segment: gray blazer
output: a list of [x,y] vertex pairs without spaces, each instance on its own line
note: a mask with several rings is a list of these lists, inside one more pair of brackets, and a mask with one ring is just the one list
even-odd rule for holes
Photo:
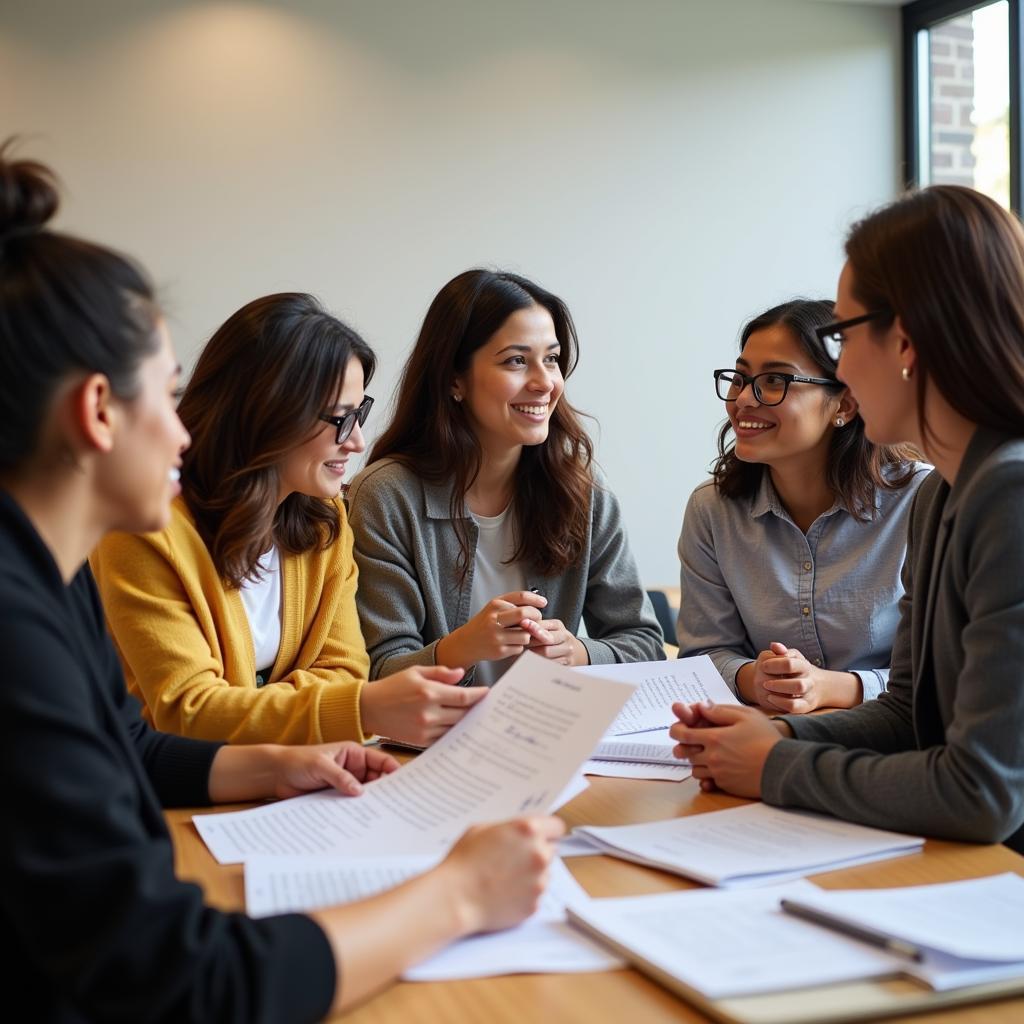
[[785,716],[798,739],[780,741],[769,754],[762,779],[763,799],[769,803],[826,812],[869,825],[958,840],[1004,843],[1024,853],[1024,506],[1024,441],[979,428],[970,442],[952,489],[936,472],[921,486],[911,513],[900,624],[894,644],[889,689],[876,700],[853,709],[822,716]]
[[[457,569],[460,550],[450,514],[451,487],[425,482],[402,464],[385,458],[358,473],[348,491],[349,521],[354,537],[354,552],[360,575],[357,596],[360,619],[371,663],[370,679],[378,678],[414,665],[433,665],[436,642],[468,620],[477,527],[466,512],[473,550],[467,577],[460,586]],[[581,639],[593,664],[658,660],[665,658],[662,635],[627,542],[616,498],[599,484],[593,490],[587,548],[579,563],[558,577],[544,577],[526,567],[526,589],[537,587],[548,600],[544,615],[561,619],[569,630],[576,632],[582,617],[589,635]]]

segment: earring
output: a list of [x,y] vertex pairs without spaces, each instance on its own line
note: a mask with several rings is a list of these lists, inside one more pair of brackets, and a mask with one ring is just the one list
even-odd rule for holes
[[844,417],[840,415],[836,417],[835,421],[835,425],[838,429],[845,425],[845,421]]
[[456,393],[452,393],[452,397],[455,402],[461,402],[463,395]]
[[911,371],[908,367],[904,366],[901,371],[901,376],[904,382],[908,382],[911,378]]

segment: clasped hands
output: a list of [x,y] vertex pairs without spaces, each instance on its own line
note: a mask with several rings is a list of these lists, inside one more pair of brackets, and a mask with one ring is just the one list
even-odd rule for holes
[[703,792],[709,792],[719,789],[742,797],[760,798],[762,772],[770,750],[783,738],[792,735],[786,723],[770,719],[758,709],[740,705],[701,702],[693,704],[675,703],[671,708],[679,721],[670,727],[670,737],[678,742],[673,751],[675,756],[689,761]]

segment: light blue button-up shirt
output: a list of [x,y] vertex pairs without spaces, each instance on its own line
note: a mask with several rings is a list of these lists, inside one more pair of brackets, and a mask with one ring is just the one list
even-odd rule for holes
[[697,488],[688,501],[678,548],[681,566],[680,609],[677,628],[680,657],[708,653],[726,682],[736,691],[736,672],[775,640],[798,649],[813,664],[828,669],[858,673],[866,700],[876,697],[887,685],[892,644],[899,618],[897,603],[903,591],[900,580],[911,500],[931,467],[921,465],[902,490],[878,490],[875,519],[862,523],[837,503],[817,518],[805,535],[786,512],[766,471],[754,499],[729,499],[720,495],[710,481]]

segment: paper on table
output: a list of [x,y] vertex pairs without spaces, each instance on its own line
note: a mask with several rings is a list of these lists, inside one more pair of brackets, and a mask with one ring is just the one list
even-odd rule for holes
[[625,761],[677,766],[688,765],[687,761],[675,758],[672,752],[676,744],[665,730],[647,733],[603,738],[591,755],[592,759],[606,761]]
[[631,694],[633,686],[567,669],[527,652],[508,670],[485,698],[439,741],[400,770],[368,785],[360,798],[344,798],[334,792],[319,792],[244,811],[193,816],[195,826],[217,861],[234,864],[255,855],[326,854],[362,855],[400,851],[436,854],[445,850],[469,825],[523,814],[548,812],[593,749],[604,730]]
[[708,884],[721,886],[762,885],[846,866],[918,852],[924,844],[924,838],[870,828],[807,812],[785,810],[758,803],[730,809],[635,825],[603,827],[583,826],[574,829],[616,856],[672,871]]
[[832,918],[911,943],[923,950],[924,962],[910,965],[907,970],[939,990],[1024,974],[1024,878],[1010,872],[1002,875],[946,883],[877,890],[824,891],[816,888],[791,902],[809,907]]
[[647,762],[592,759],[584,763],[583,774],[607,777],[653,780],[684,781],[692,776],[692,770],[688,763],[677,761],[673,764],[654,764]]
[[709,700],[718,703],[739,703],[707,655],[677,659],[678,660],[592,666],[578,670],[585,673],[637,684],[638,688],[607,731],[609,736],[665,729],[676,721],[671,709],[672,702],[690,703]]
[[[583,904],[590,899],[559,858],[552,862],[550,883],[535,914],[517,928],[469,937],[454,943],[404,974],[411,981],[445,980],[515,973],[558,973],[608,970],[621,966],[621,960],[566,924],[566,903]],[[251,916],[262,917],[270,914],[303,911],[364,898],[393,887],[433,866],[437,857],[407,855],[385,857],[340,859],[331,857],[257,857],[245,864],[246,907]]]
[[896,973],[902,967],[894,958],[866,944],[812,926],[779,910],[780,898],[796,898],[820,891],[809,882],[795,882],[753,891],[698,890],[621,898],[594,899],[569,908],[570,920],[606,938],[642,965],[649,964],[710,999],[782,990]]

